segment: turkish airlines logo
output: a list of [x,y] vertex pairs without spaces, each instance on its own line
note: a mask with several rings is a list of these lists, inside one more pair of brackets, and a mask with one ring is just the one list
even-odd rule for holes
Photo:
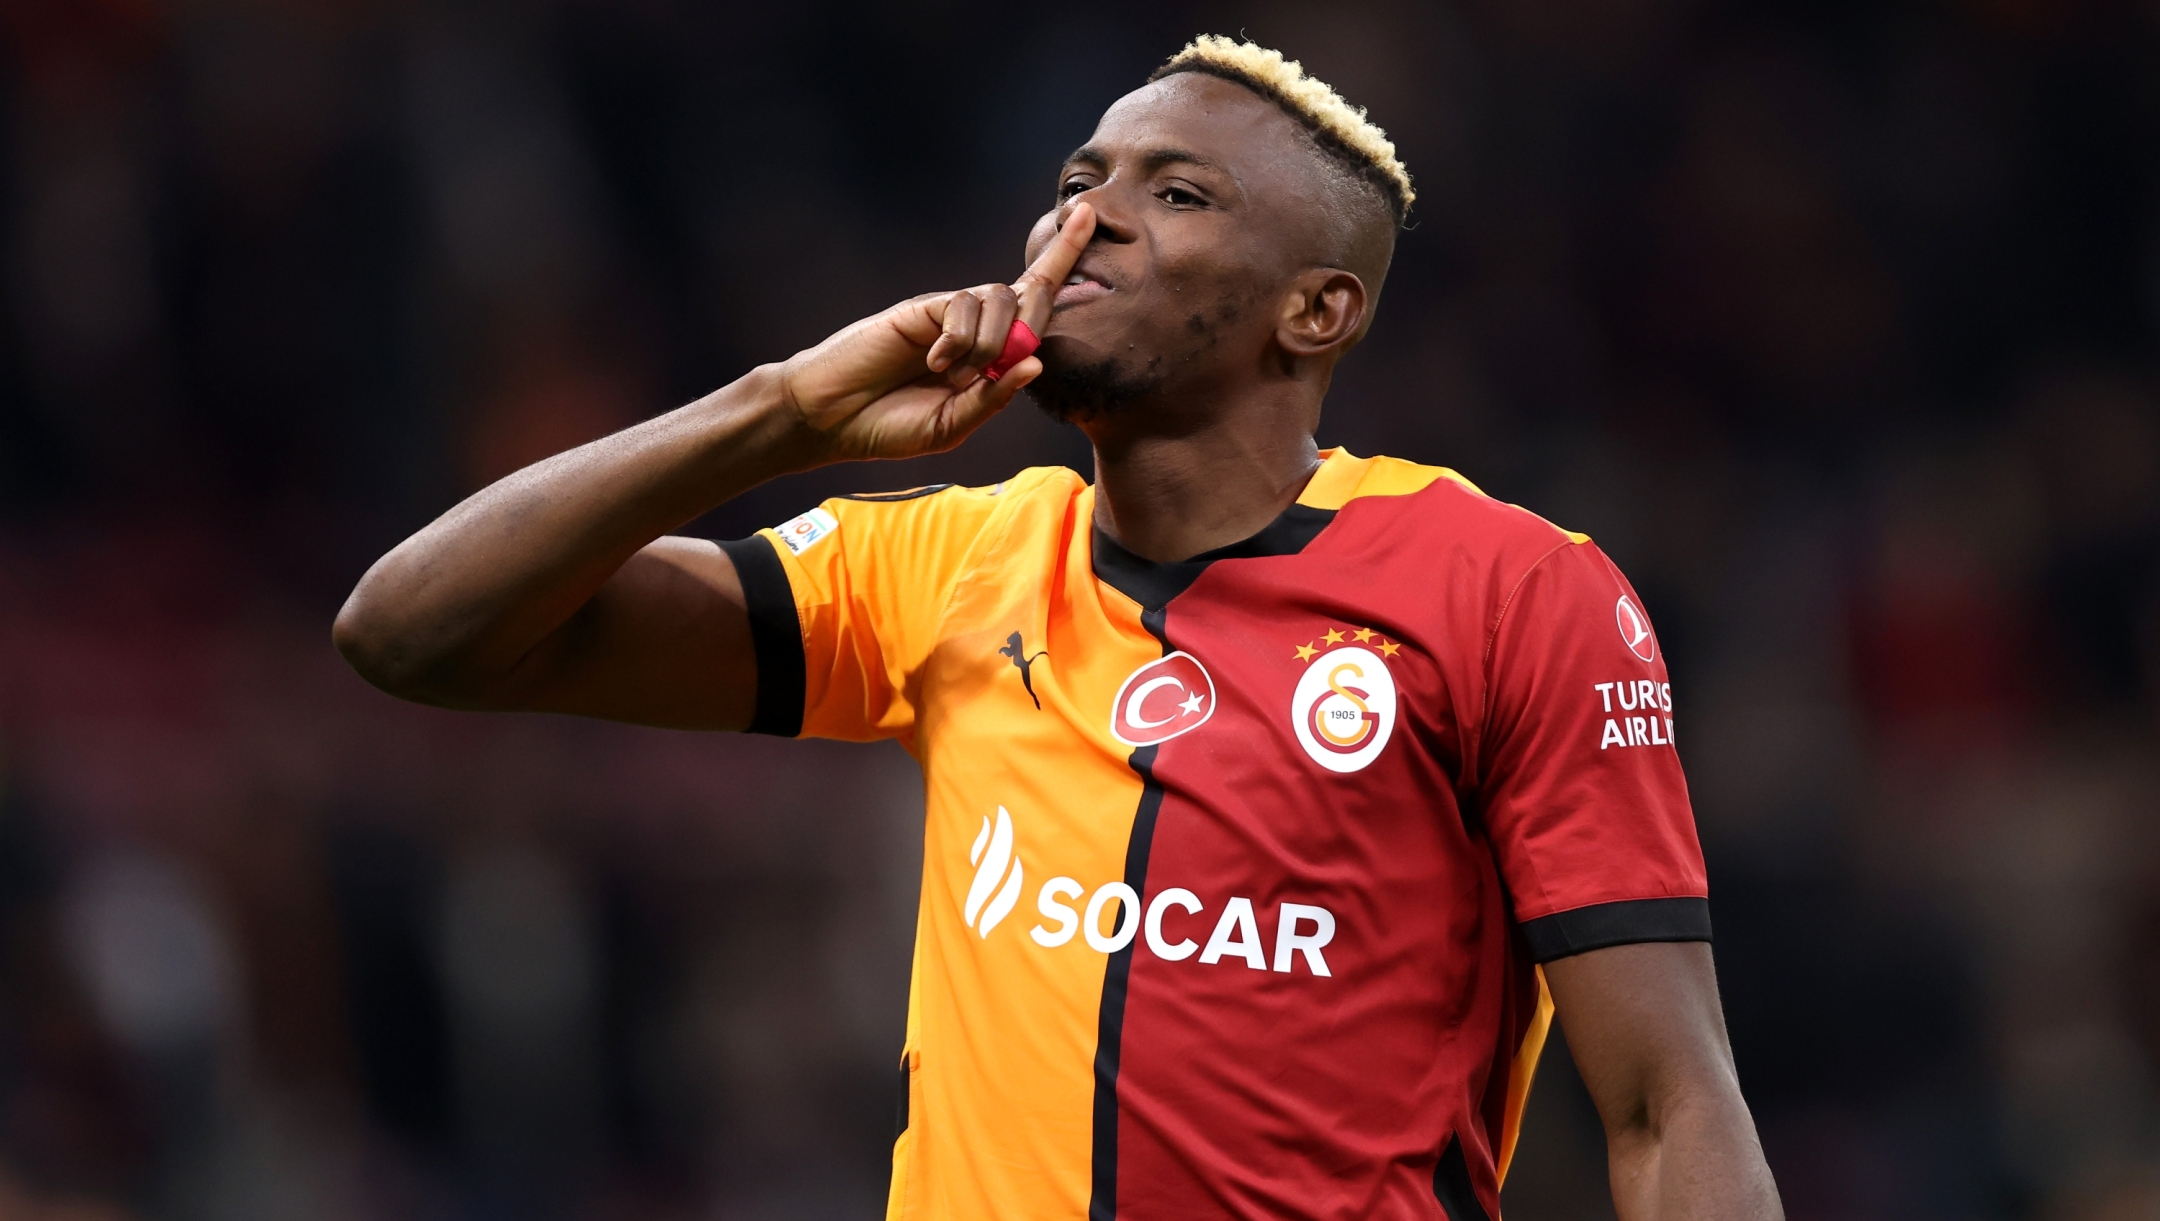
[[1647,663],[1656,659],[1656,641],[1647,617],[1628,596],[1622,595],[1616,604],[1616,620],[1622,640],[1639,659]]
[[984,938],[1014,909],[1023,885],[1023,867],[1014,850],[1014,832],[1011,817],[1003,805],[997,808],[995,825],[987,816],[971,850],[969,862],[977,868],[962,910],[965,923]]
[[1396,687],[1383,657],[1366,648],[1350,645],[1320,654],[1310,662],[1292,694],[1293,731],[1307,754],[1324,768],[1341,774],[1362,770],[1376,758],[1389,740],[1396,718]]
[[1110,731],[1118,741],[1135,748],[1160,743],[1198,728],[1213,715],[1216,693],[1210,676],[1197,658],[1180,650],[1133,671],[1121,686],[1113,703]]

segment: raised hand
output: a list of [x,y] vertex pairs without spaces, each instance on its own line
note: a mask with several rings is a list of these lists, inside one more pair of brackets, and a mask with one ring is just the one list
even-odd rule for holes
[[1085,202],[1073,206],[1052,242],[1016,282],[918,296],[851,325],[786,362],[781,372],[784,395],[803,421],[826,437],[831,459],[900,458],[950,449],[1004,406],[1043,369],[1039,359],[1029,356],[995,382],[979,375],[998,356],[1015,317],[1040,334],[1049,320],[1054,298],[1093,234],[1096,216]]

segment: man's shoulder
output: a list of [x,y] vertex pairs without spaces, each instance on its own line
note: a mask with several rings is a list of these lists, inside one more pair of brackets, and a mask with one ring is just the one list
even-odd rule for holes
[[937,483],[895,490],[853,492],[825,500],[819,510],[839,522],[860,522],[873,532],[933,526],[944,530],[982,528],[1023,502],[1067,501],[1087,486],[1075,472],[1063,467],[1026,468],[1006,479],[984,485]]
[[799,516],[759,533],[769,539],[799,597],[818,600],[849,584],[861,590],[883,590],[904,600],[918,596],[940,605],[956,583],[991,562],[1009,568],[1013,539],[1025,540],[1023,563],[1040,557],[1042,539],[1056,537],[1043,520],[1070,517],[1080,510],[1079,493],[1088,486],[1073,471],[1060,467],[1028,468],[994,484],[975,486],[941,483],[833,496]]
[[1496,499],[1454,469],[1384,456],[1356,459],[1355,480],[1344,478],[1334,493],[1340,504],[1320,506],[1338,508],[1343,516],[1370,529],[1412,534],[1425,546],[1440,545],[1499,557],[1518,557],[1528,563],[1560,546],[1588,544],[1589,536],[1557,525],[1525,507]]
[[[1006,501],[1041,497],[1068,498],[1087,486],[1077,473],[1063,466],[1028,467],[1007,478],[985,486],[943,482],[890,491],[866,491],[843,494],[826,503],[829,509],[854,513],[885,514],[897,512],[942,514],[992,511]],[[877,508],[877,506],[912,506],[901,510]]]
[[[878,566],[894,566],[912,576],[947,579],[980,563],[1002,537],[1055,535],[1055,524],[1082,510],[1078,502],[1088,486],[1075,472],[1063,467],[1035,467],[988,485],[937,483],[893,490],[856,492],[829,498],[817,507],[766,532],[795,559],[806,564],[814,560],[866,571]],[[836,547],[823,544],[828,537],[840,540]]]

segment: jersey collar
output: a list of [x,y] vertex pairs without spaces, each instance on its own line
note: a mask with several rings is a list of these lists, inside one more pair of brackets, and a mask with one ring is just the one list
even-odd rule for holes
[[1363,472],[1364,463],[1340,449],[1322,450],[1323,461],[1298,499],[1267,526],[1247,539],[1179,561],[1153,562],[1128,550],[1098,527],[1091,525],[1091,568],[1096,577],[1148,609],[1160,609],[1187,589],[1209,566],[1218,561],[1299,554],[1330,523]]

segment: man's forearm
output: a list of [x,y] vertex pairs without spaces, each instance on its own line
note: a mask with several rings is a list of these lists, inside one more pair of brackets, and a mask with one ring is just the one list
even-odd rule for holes
[[333,640],[358,671],[377,686],[415,701],[461,707],[561,712],[688,729],[739,729],[752,723],[757,680],[754,632],[740,575],[725,552],[711,543],[660,536],[768,478],[840,460],[909,458],[952,448],[1003,407],[1043,369],[1033,356],[1007,362],[1000,377],[986,375],[1020,325],[1038,335],[1094,229],[1092,208],[1075,203],[1018,282],[916,296],[843,328],[779,365],[765,366],[694,404],[519,471],[467,499],[393,550],[367,572],[337,618]]
[[817,439],[784,399],[778,366],[766,366],[687,406],[525,468],[469,497],[386,555],[362,579],[339,616],[334,635],[339,648],[366,678],[389,691],[433,702],[451,702],[501,676],[581,607],[633,554],[659,536],[767,479],[818,463]]
[[1620,1221],[1782,1221],[1782,1208],[1751,1118],[1736,1089],[1728,1096],[1707,1095],[1678,1099],[1609,1135],[1608,1154],[1612,1192]]

